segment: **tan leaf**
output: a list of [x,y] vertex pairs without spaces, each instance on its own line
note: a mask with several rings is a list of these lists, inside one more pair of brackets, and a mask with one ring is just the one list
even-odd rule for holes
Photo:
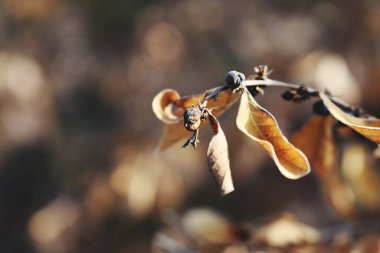
[[321,183],[321,187],[330,206],[343,217],[352,217],[355,213],[355,197],[349,186],[342,177],[338,164],[337,154],[338,155],[337,146],[333,137],[333,126],[336,121],[331,115],[325,117],[316,115],[314,115],[309,122],[296,133],[292,136],[292,143],[303,151],[310,160],[313,168],[316,171]]
[[190,136],[190,132],[185,129],[183,125],[183,121],[179,122],[181,123],[173,124],[164,124],[164,127],[162,136],[156,148],[155,152],[158,154],[163,151],[170,147],[175,143],[181,139],[185,137]]
[[254,244],[264,244],[275,247],[285,247],[291,245],[297,245],[307,243],[313,244],[318,243],[321,239],[321,233],[316,229],[299,221],[290,213],[284,213],[279,215],[271,220],[259,226],[255,233]]
[[214,243],[213,244],[233,242],[234,240],[233,233],[232,235],[233,226],[227,218],[218,213],[213,210],[206,208],[194,208],[196,209],[191,209],[184,214],[181,220],[181,224],[183,229],[185,233],[197,241],[202,242]]
[[[192,96],[180,97],[177,92],[171,89],[165,89],[156,95],[152,103],[152,108],[158,119],[164,122],[164,133],[158,146],[157,151],[160,152],[168,148],[178,141],[192,134],[184,128],[183,117],[185,109],[198,104],[211,90],[207,91],[204,93]],[[217,117],[227,110],[231,105],[237,101],[239,94],[234,93],[230,90],[227,90],[220,92],[216,100],[209,100],[206,107],[213,110],[213,115]],[[207,121],[201,125],[201,129],[208,124],[208,121]]]
[[370,140],[376,143],[376,144],[380,144],[380,119],[368,119],[355,117],[350,115],[346,113],[331,101],[327,95],[320,91],[320,97],[323,101],[324,104],[328,109],[333,116],[342,123],[346,125],[365,137]]
[[303,151],[310,161],[313,167],[319,176],[323,176],[326,172],[332,169],[335,165],[337,154],[337,148],[333,138],[333,133],[332,131],[335,120],[332,116],[328,116],[324,117],[323,116],[313,115],[309,122],[305,125],[296,133],[292,136],[291,140],[294,145],[298,148]]
[[221,194],[225,195],[233,191],[234,189],[231,173],[230,166],[228,151],[228,146],[226,138],[224,133],[220,126],[219,122],[214,116],[210,114],[209,119],[210,124],[215,134],[210,143],[207,151],[208,165],[209,169],[213,176],[216,182],[220,189]]
[[180,97],[178,93],[174,90],[170,89],[165,89],[157,94],[154,98],[152,104],[152,108],[157,118],[166,123],[170,124],[177,123],[181,120],[182,116],[178,110],[174,111],[173,110],[173,105],[172,107],[173,102],[178,100]]
[[281,173],[286,177],[290,179],[297,179],[308,174],[310,171],[310,166],[307,158],[301,151],[292,145],[282,133],[273,115],[259,105],[247,90],[242,95],[237,118],[236,121],[238,128],[244,133],[259,144],[270,156],[274,161]]
[[370,151],[363,145],[353,143],[346,146],[342,155],[342,174],[352,189],[358,203],[361,207],[361,210],[365,209],[374,212],[380,210],[380,177],[378,173],[378,168],[373,160],[369,159],[370,155]]

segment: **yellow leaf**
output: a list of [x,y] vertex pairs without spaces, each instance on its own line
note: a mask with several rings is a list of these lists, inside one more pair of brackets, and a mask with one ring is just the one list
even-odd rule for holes
[[365,137],[370,140],[376,143],[376,144],[380,144],[380,119],[368,119],[355,117],[350,115],[346,113],[336,105],[329,99],[327,95],[320,91],[320,97],[323,101],[324,105],[328,108],[329,112],[338,120],[342,123],[346,125]]
[[[188,137],[191,133],[185,129],[183,121],[183,116],[185,109],[198,104],[208,93],[214,89],[207,91],[204,93],[191,96],[181,97],[179,95],[175,90],[169,89],[165,89],[155,96],[152,103],[152,108],[157,118],[164,122],[164,133],[158,146],[157,151],[160,152],[168,148],[175,143],[183,138]],[[217,117],[230,107],[233,103],[237,101],[239,94],[234,93],[230,90],[226,90],[221,92],[220,92],[216,100],[209,100],[207,104],[207,109],[213,109],[213,114]],[[201,128],[208,124],[208,121],[207,121],[201,125]]]
[[325,175],[328,171],[332,170],[335,165],[337,153],[337,148],[333,138],[333,134],[332,129],[335,120],[332,116],[328,116],[324,117],[322,116],[314,115],[306,125],[302,127],[299,131],[292,136],[291,140],[294,145],[298,148],[303,151],[310,161],[313,167],[320,177],[321,176]]
[[228,151],[228,146],[226,138],[224,133],[220,126],[219,122],[213,115],[209,115],[209,121],[212,128],[215,134],[210,143],[207,151],[208,165],[209,169],[213,176],[216,182],[220,189],[221,194],[225,195],[233,191],[234,189],[231,173],[230,166]]
[[301,151],[292,145],[282,133],[273,115],[259,105],[247,90],[242,95],[240,105],[236,122],[239,129],[248,136],[259,144],[270,156],[274,161],[281,173],[286,177],[290,179],[297,179],[306,175],[310,172],[310,166],[307,158]]

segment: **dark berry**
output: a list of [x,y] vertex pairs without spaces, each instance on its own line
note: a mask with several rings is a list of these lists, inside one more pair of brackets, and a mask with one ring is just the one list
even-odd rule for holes
[[289,91],[286,91],[281,95],[283,99],[287,101],[291,101],[294,97],[295,96],[294,92],[290,91],[292,90],[287,90]]
[[239,87],[241,83],[241,82],[245,80],[245,78],[244,74],[233,70],[228,72],[225,77],[225,80],[227,84],[230,89],[235,89]]

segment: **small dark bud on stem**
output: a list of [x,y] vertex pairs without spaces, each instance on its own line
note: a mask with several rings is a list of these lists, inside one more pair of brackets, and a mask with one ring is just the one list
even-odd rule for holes
[[244,74],[233,70],[228,72],[225,77],[225,80],[229,88],[233,90],[237,89],[240,85],[245,79],[245,78]]
[[292,90],[288,90],[286,91],[281,95],[283,99],[287,101],[291,101],[294,97],[295,96],[294,92],[290,91]]
[[187,109],[186,109],[184,113],[184,125],[186,129],[190,131],[194,131],[198,129],[199,128],[201,123],[201,119],[202,113],[199,107],[192,107]]

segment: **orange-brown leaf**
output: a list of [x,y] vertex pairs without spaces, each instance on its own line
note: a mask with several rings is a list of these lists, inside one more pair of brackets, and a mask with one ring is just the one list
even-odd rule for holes
[[292,143],[303,151],[309,159],[318,176],[321,183],[321,187],[330,206],[343,217],[352,217],[355,213],[355,198],[352,191],[349,186],[342,177],[338,164],[337,154],[338,152],[336,144],[333,137],[333,126],[336,121],[331,115],[325,117],[314,115],[309,122],[296,133],[292,136]]
[[355,117],[350,115],[346,113],[342,110],[330,100],[328,96],[322,92],[320,92],[320,97],[323,101],[324,104],[328,109],[333,116],[342,123],[346,125],[365,137],[370,140],[376,143],[376,144],[380,144],[380,119],[368,119]]
[[171,105],[176,101],[180,99],[180,98],[179,94],[174,90],[170,89],[165,89],[157,94],[154,98],[152,104],[152,108],[157,118],[166,123],[170,124],[177,123],[181,120],[182,116],[179,110],[174,110],[173,106]]
[[291,140],[294,145],[298,148],[303,151],[310,161],[313,167],[320,177],[326,174],[326,172],[332,170],[335,165],[337,153],[337,148],[333,138],[333,134],[332,129],[335,120],[332,116],[328,116],[324,117],[322,116],[314,115],[307,124],[302,127],[299,131],[292,136]]
[[[207,91],[204,93],[180,98],[179,94],[175,91],[171,89],[165,89],[156,95],[152,103],[153,110],[158,119],[159,119],[165,123],[163,135],[157,149],[158,152],[163,151],[178,141],[192,134],[184,128],[183,115],[185,109],[198,104],[211,90]],[[220,92],[216,100],[209,100],[206,107],[213,110],[213,114],[218,117],[220,115],[232,105],[233,103],[237,101],[239,94],[234,93],[230,90],[227,90]],[[207,121],[201,125],[201,128],[208,124]]]
[[234,190],[234,188],[231,174],[229,157],[228,152],[228,146],[226,138],[224,133],[220,126],[219,122],[213,115],[209,115],[209,121],[212,128],[215,134],[210,143],[207,151],[208,165],[209,169],[213,176],[219,188],[222,195],[226,195]]
[[248,136],[259,144],[259,146],[267,152],[274,161],[281,173],[286,177],[290,179],[297,179],[308,174],[310,171],[310,166],[307,158],[301,151],[292,145],[282,133],[273,115],[259,105],[247,90],[242,95],[240,105],[236,122],[239,129]]

